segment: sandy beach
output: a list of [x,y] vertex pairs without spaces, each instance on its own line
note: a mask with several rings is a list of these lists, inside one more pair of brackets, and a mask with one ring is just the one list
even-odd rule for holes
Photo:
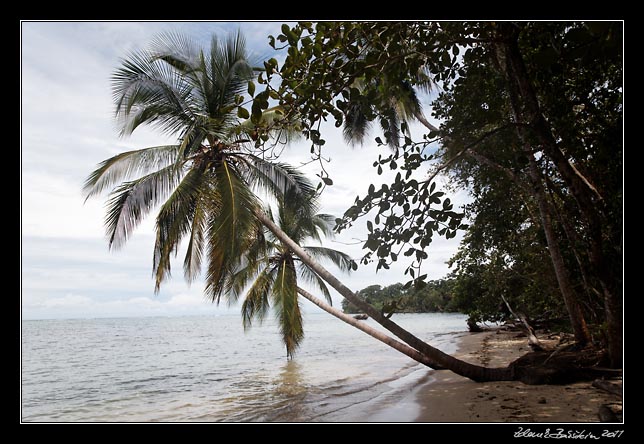
[[[603,404],[621,404],[619,397],[593,387],[589,381],[566,385],[527,385],[520,382],[501,382],[479,383],[474,382],[448,371],[434,372],[434,378],[416,391],[416,400],[420,406],[420,413],[415,422],[487,422],[496,423],[516,422],[537,423],[541,422],[554,423],[599,422],[598,409]],[[458,356],[470,362],[490,366],[503,366],[529,351],[526,338],[518,336],[516,332],[490,331],[478,333],[470,333],[463,336],[459,345]]]

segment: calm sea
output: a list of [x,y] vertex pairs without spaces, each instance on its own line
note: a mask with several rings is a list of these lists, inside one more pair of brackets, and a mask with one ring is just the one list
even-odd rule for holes
[[[244,333],[239,315],[22,321],[22,420],[26,422],[104,422],[265,421],[293,422],[298,421],[365,421],[414,420],[415,410],[410,395],[418,386],[431,380],[431,370],[325,313],[307,313],[305,317],[305,340],[293,359],[288,361],[275,324],[272,318]],[[448,353],[456,349],[456,332],[466,331],[465,316],[457,314],[397,314],[393,320]]]

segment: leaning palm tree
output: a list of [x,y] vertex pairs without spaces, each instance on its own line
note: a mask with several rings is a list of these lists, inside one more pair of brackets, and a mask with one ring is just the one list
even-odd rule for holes
[[[253,152],[251,141],[257,129],[235,113],[239,95],[254,76],[251,64],[247,60],[243,40],[239,34],[220,43],[214,36],[208,52],[198,50],[194,43],[179,35],[167,35],[157,39],[150,49],[132,53],[112,77],[116,114],[123,137],[129,135],[140,126],[151,125],[178,138],[177,144],[123,152],[102,162],[85,182],[84,193],[87,199],[111,189],[107,205],[106,234],[110,248],[118,248],[124,245],[134,229],[151,210],[160,205],[157,217],[153,267],[157,292],[171,270],[171,254],[177,251],[181,241],[187,239],[187,249],[184,261],[184,274],[188,281],[194,280],[205,263],[207,269],[206,294],[218,303],[228,278],[239,265],[242,255],[254,241],[258,222],[268,227],[275,235],[299,248],[263,211],[253,191],[263,189],[278,197],[285,190],[298,190],[305,195],[311,195],[310,183],[294,169],[284,164],[267,162]],[[356,326],[422,362],[424,356],[407,346],[361,324]],[[356,322],[299,288],[299,293],[348,323]],[[259,125],[271,126],[281,114],[272,110],[262,116]],[[311,267],[319,266],[319,272],[330,274],[312,259],[304,249],[298,255]],[[288,123],[286,134],[290,136],[293,125]]]
[[[227,293],[231,302],[243,295],[242,312],[244,328],[249,328],[254,320],[263,321],[272,304],[276,314],[288,357],[292,357],[304,336],[302,314],[298,298],[298,283],[304,281],[316,287],[324,296],[329,304],[332,305],[331,295],[324,281],[288,247],[263,226],[259,226],[248,245],[243,262],[230,276],[227,286]],[[264,212],[287,236],[300,245],[309,240],[321,242],[321,235],[329,237],[333,235],[334,217],[326,214],[318,214],[319,204],[317,196],[313,194],[299,194],[292,188],[286,192],[280,202],[276,218],[270,208]],[[304,251],[317,260],[325,260],[336,265],[342,272],[350,272],[354,264],[351,258],[344,253],[330,248],[319,246],[303,246]]]
[[253,128],[238,116],[240,99],[255,74],[246,52],[244,40],[239,33],[223,41],[213,37],[207,51],[201,50],[189,39],[181,35],[169,34],[157,38],[149,49],[130,54],[111,78],[121,136],[127,136],[142,125],[149,125],[177,138],[176,144],[124,152],[102,162],[87,179],[84,188],[87,199],[113,187],[107,205],[106,228],[109,247],[118,248],[125,243],[133,230],[152,209],[160,205],[157,217],[153,267],[157,292],[171,271],[170,257],[183,239],[188,239],[183,271],[188,281],[195,280],[204,264],[206,268],[206,293],[214,301],[219,302],[226,276],[237,264],[246,239],[255,226],[255,214],[261,205],[254,192],[260,189],[277,196],[286,189],[303,190],[310,186],[296,170],[284,164],[267,162],[256,154],[252,138],[247,135]]
[[[347,255],[336,250],[318,246],[299,247],[306,239],[321,241],[321,235],[332,237],[333,216],[316,213],[319,208],[317,196],[310,192],[297,193],[289,189],[280,203],[277,220],[270,209],[258,214],[258,219],[265,217],[270,223],[258,224],[244,253],[243,261],[234,272],[227,276],[226,293],[231,303],[243,296],[242,311],[244,328],[249,328],[254,320],[262,321],[269,311],[271,303],[275,309],[288,357],[292,357],[304,336],[298,294],[316,305],[323,310],[415,360],[431,367],[438,368],[436,362],[408,345],[394,339],[383,332],[342,312],[332,306],[332,300],[327,286],[317,273],[321,270],[317,261],[326,259],[347,273],[356,268],[354,261]],[[299,286],[299,281],[303,281],[317,288],[325,296],[325,302]],[[289,243],[298,243],[295,250]],[[296,249],[302,250],[296,255]]]

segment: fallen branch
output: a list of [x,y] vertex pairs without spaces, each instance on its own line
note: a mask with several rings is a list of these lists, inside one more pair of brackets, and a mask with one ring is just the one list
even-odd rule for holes
[[502,294],[501,297],[511,314],[521,321],[524,327],[524,329],[528,338],[528,342],[531,348],[535,351],[542,351],[544,350],[539,340],[536,336],[532,327],[528,323],[524,315],[521,313],[518,314],[514,312],[510,305]]

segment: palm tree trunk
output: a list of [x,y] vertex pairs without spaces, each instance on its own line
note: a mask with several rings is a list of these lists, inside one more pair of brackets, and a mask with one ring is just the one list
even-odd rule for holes
[[423,113],[419,109],[415,109],[413,115],[416,120],[417,120],[424,126],[431,131],[438,132],[439,132],[439,129],[435,126],[430,123],[425,117]]
[[429,359],[418,351],[399,341],[370,326],[364,322],[357,320],[341,311],[333,307],[306,291],[298,287],[298,293],[328,313],[348,324],[362,331],[376,339],[406,355],[420,363],[435,369],[441,369],[434,367]]
[[261,211],[257,211],[256,216],[276,237],[286,245],[307,265],[344,297],[401,340],[427,357],[429,365],[434,368],[446,368],[460,375],[476,381],[493,381],[514,380],[513,369],[509,367],[497,368],[490,368],[479,366],[460,360],[441,351],[421,340],[386,317],[378,310],[360,298],[321,265],[312,259],[307,252],[291,239],[265,214]]

